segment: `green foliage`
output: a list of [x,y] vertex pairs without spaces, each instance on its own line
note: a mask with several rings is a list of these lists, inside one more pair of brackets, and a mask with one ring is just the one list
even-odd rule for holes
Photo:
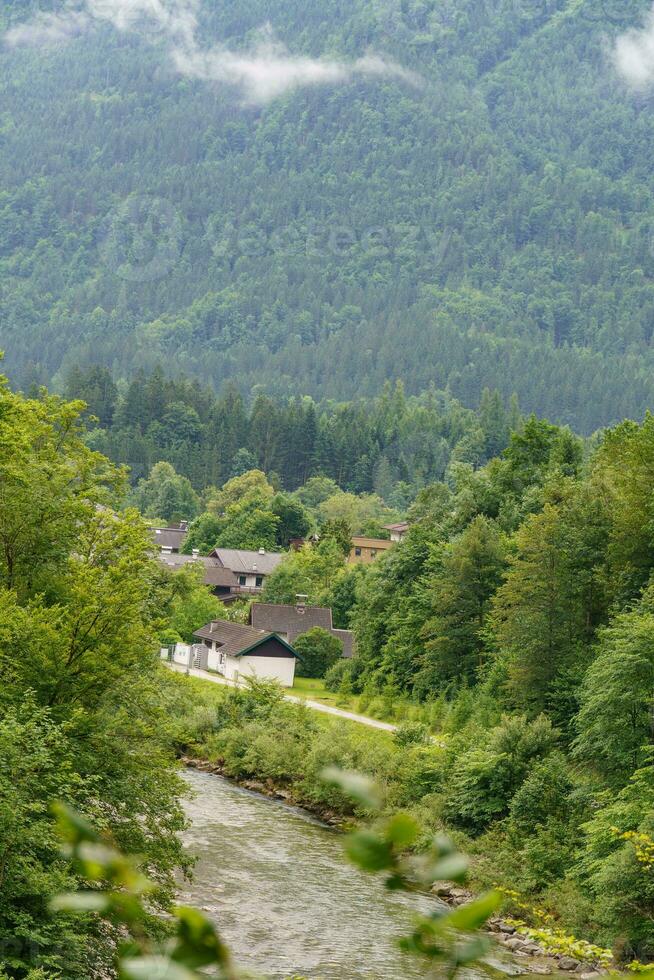
[[652,727],[652,705],[654,701],[654,616],[652,612],[652,596],[650,592],[640,608],[617,617],[600,635],[596,657],[587,672],[581,694],[581,706],[577,720],[579,733],[575,746],[577,755],[602,774],[612,786],[619,788],[625,784],[635,770],[640,769],[654,742]]
[[78,404],[64,403],[43,393],[37,401],[12,394],[0,378],[0,676],[0,836],[2,843],[0,906],[0,966],[13,978],[64,975],[74,980],[110,972],[117,932],[98,929],[97,921],[87,914],[78,919],[52,910],[48,903],[57,891],[77,887],[75,868],[58,853],[49,805],[58,798],[78,808],[113,835],[121,847],[140,854],[158,884],[150,897],[150,916],[142,927],[151,935],[161,930],[161,913],[169,907],[178,871],[188,866],[176,833],[185,825],[179,801],[182,790],[167,732],[167,692],[156,655],[156,633],[166,592],[151,554],[151,541],[145,524],[134,510],[122,510],[124,475],[84,444]]
[[299,551],[290,552],[271,574],[266,577],[262,601],[276,603],[295,603],[297,595],[306,595],[310,604],[319,604],[323,595],[327,594],[330,588],[345,568],[343,551],[333,539],[328,538],[319,542],[316,546],[306,545]]
[[191,519],[197,515],[199,508],[199,501],[188,479],[176,473],[172,465],[166,462],[158,462],[152,468],[147,479],[141,479],[134,491],[132,497],[134,505],[147,517],[171,523]]
[[496,525],[481,515],[472,521],[462,533],[443,546],[436,569],[424,582],[432,612],[421,629],[425,643],[425,663],[415,680],[416,690],[424,694],[436,690],[453,679],[473,680],[476,672],[483,664],[485,649],[485,626],[490,601],[501,582],[505,563],[505,546]]
[[276,532],[277,536],[277,546],[286,551],[292,540],[303,539],[311,529],[312,523],[309,513],[299,500],[295,499],[288,494],[279,493],[271,500],[271,511],[278,519]]
[[336,692],[340,690],[342,684],[346,677],[352,678],[352,665],[350,661],[341,657],[333,664],[328,668],[324,675],[325,685],[326,690],[332,692]]
[[556,735],[547,719],[542,716],[530,722],[523,716],[507,716],[489,735],[484,744],[470,748],[456,757],[453,763],[451,796],[446,800],[445,811],[451,820],[476,834],[487,827],[490,822],[507,814],[512,798],[525,779],[532,763],[548,754],[556,743]]
[[407,722],[397,727],[395,734],[395,739],[398,745],[402,746],[413,745],[422,745],[427,744],[430,740],[428,729],[424,723],[418,722]]
[[602,930],[601,935],[610,940],[615,935],[615,923],[618,919],[622,927],[620,933],[623,955],[637,957],[642,960],[650,959],[654,943],[653,917],[654,903],[654,882],[649,865],[639,860],[637,850],[629,836],[629,831],[651,836],[654,831],[654,781],[652,777],[652,756],[650,752],[645,767],[634,772],[629,782],[617,795],[607,795],[602,805],[584,826],[585,846],[576,873],[594,898],[596,915]]
[[165,610],[166,632],[168,636],[166,643],[181,641],[188,643],[194,642],[193,633],[201,626],[213,620],[227,618],[225,607],[209,590],[203,583],[203,572],[201,567],[186,564],[170,578],[170,594]]
[[297,671],[300,676],[320,678],[342,658],[343,650],[343,644],[339,639],[320,627],[314,627],[296,638],[293,645],[301,659],[297,666]]

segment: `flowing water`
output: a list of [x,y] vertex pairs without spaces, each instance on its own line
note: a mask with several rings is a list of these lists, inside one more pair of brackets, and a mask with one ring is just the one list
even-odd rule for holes
[[411,910],[427,911],[435,900],[427,896],[409,896],[387,892],[379,880],[353,867],[343,853],[341,836],[301,811],[240,788],[219,777],[189,769],[185,775],[195,795],[186,806],[192,825],[185,835],[185,844],[198,859],[192,884],[186,886],[180,899],[202,909],[215,921],[239,965],[275,980],[298,974],[313,980],[407,980],[427,976],[422,967],[396,947],[393,940],[411,925]]

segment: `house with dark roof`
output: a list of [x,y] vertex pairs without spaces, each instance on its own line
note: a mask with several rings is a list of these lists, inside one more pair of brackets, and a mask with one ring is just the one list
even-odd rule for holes
[[293,687],[296,663],[299,656],[290,644],[276,633],[224,620],[215,620],[198,629],[193,635],[206,649],[201,666],[220,673],[228,680],[236,682],[248,677],[278,681],[282,686]]
[[267,576],[273,572],[284,558],[282,553],[269,552],[262,548],[256,551],[222,548],[218,547],[211,552],[209,557],[214,559],[225,569],[229,570],[235,576],[236,594],[256,595],[262,591]]
[[166,527],[150,527],[149,529],[154,541],[155,545],[160,552],[177,553],[181,552],[184,542],[188,532],[188,522],[184,521],[178,525]]
[[343,646],[343,657],[350,658],[354,655],[354,636],[352,631],[333,628],[332,608],[306,605],[298,595],[298,601],[295,605],[285,604],[276,604],[256,602],[252,604],[250,611],[250,624],[256,628],[271,631],[280,636],[290,644],[294,643],[297,637],[316,627],[322,628],[340,640]]

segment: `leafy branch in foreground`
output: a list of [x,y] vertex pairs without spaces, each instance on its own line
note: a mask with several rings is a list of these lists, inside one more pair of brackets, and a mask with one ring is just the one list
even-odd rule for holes
[[[420,836],[420,825],[408,814],[400,812],[372,827],[358,830],[347,836],[346,850],[353,863],[370,873],[384,873],[386,887],[392,890],[414,891],[431,887],[442,881],[464,882],[467,878],[468,860],[455,849],[450,839],[440,835],[434,838],[427,849],[415,855],[409,852]],[[437,904],[429,915],[417,916],[412,934],[400,940],[401,949],[424,957],[448,977],[453,977],[460,968],[468,966],[486,952],[491,941],[478,932],[502,902],[499,891],[491,891],[470,902],[453,910],[442,904]],[[328,768],[322,776],[372,813],[379,813],[381,806],[380,793],[374,782],[357,773]]]
[[147,937],[144,927],[148,914],[147,908],[148,896],[157,886],[140,871],[136,859],[124,855],[111,846],[78,814],[62,803],[55,805],[59,831],[65,843],[62,851],[72,862],[78,874],[96,888],[59,895],[53,902],[53,910],[74,913],[97,913],[119,928],[127,937],[118,948],[118,977],[122,980],[195,980],[200,977],[196,970],[210,966],[218,969],[215,975],[224,980],[236,980],[237,974],[232,966],[229,953],[210,921],[195,909],[180,906],[174,909],[174,934],[162,944],[155,944]]

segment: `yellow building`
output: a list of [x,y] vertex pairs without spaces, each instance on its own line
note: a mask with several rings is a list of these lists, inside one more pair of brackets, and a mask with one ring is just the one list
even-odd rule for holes
[[382,552],[387,550],[393,546],[393,541],[386,539],[380,539],[361,536],[353,536],[352,540],[353,544],[349,557],[349,563],[369,563],[375,560]]

